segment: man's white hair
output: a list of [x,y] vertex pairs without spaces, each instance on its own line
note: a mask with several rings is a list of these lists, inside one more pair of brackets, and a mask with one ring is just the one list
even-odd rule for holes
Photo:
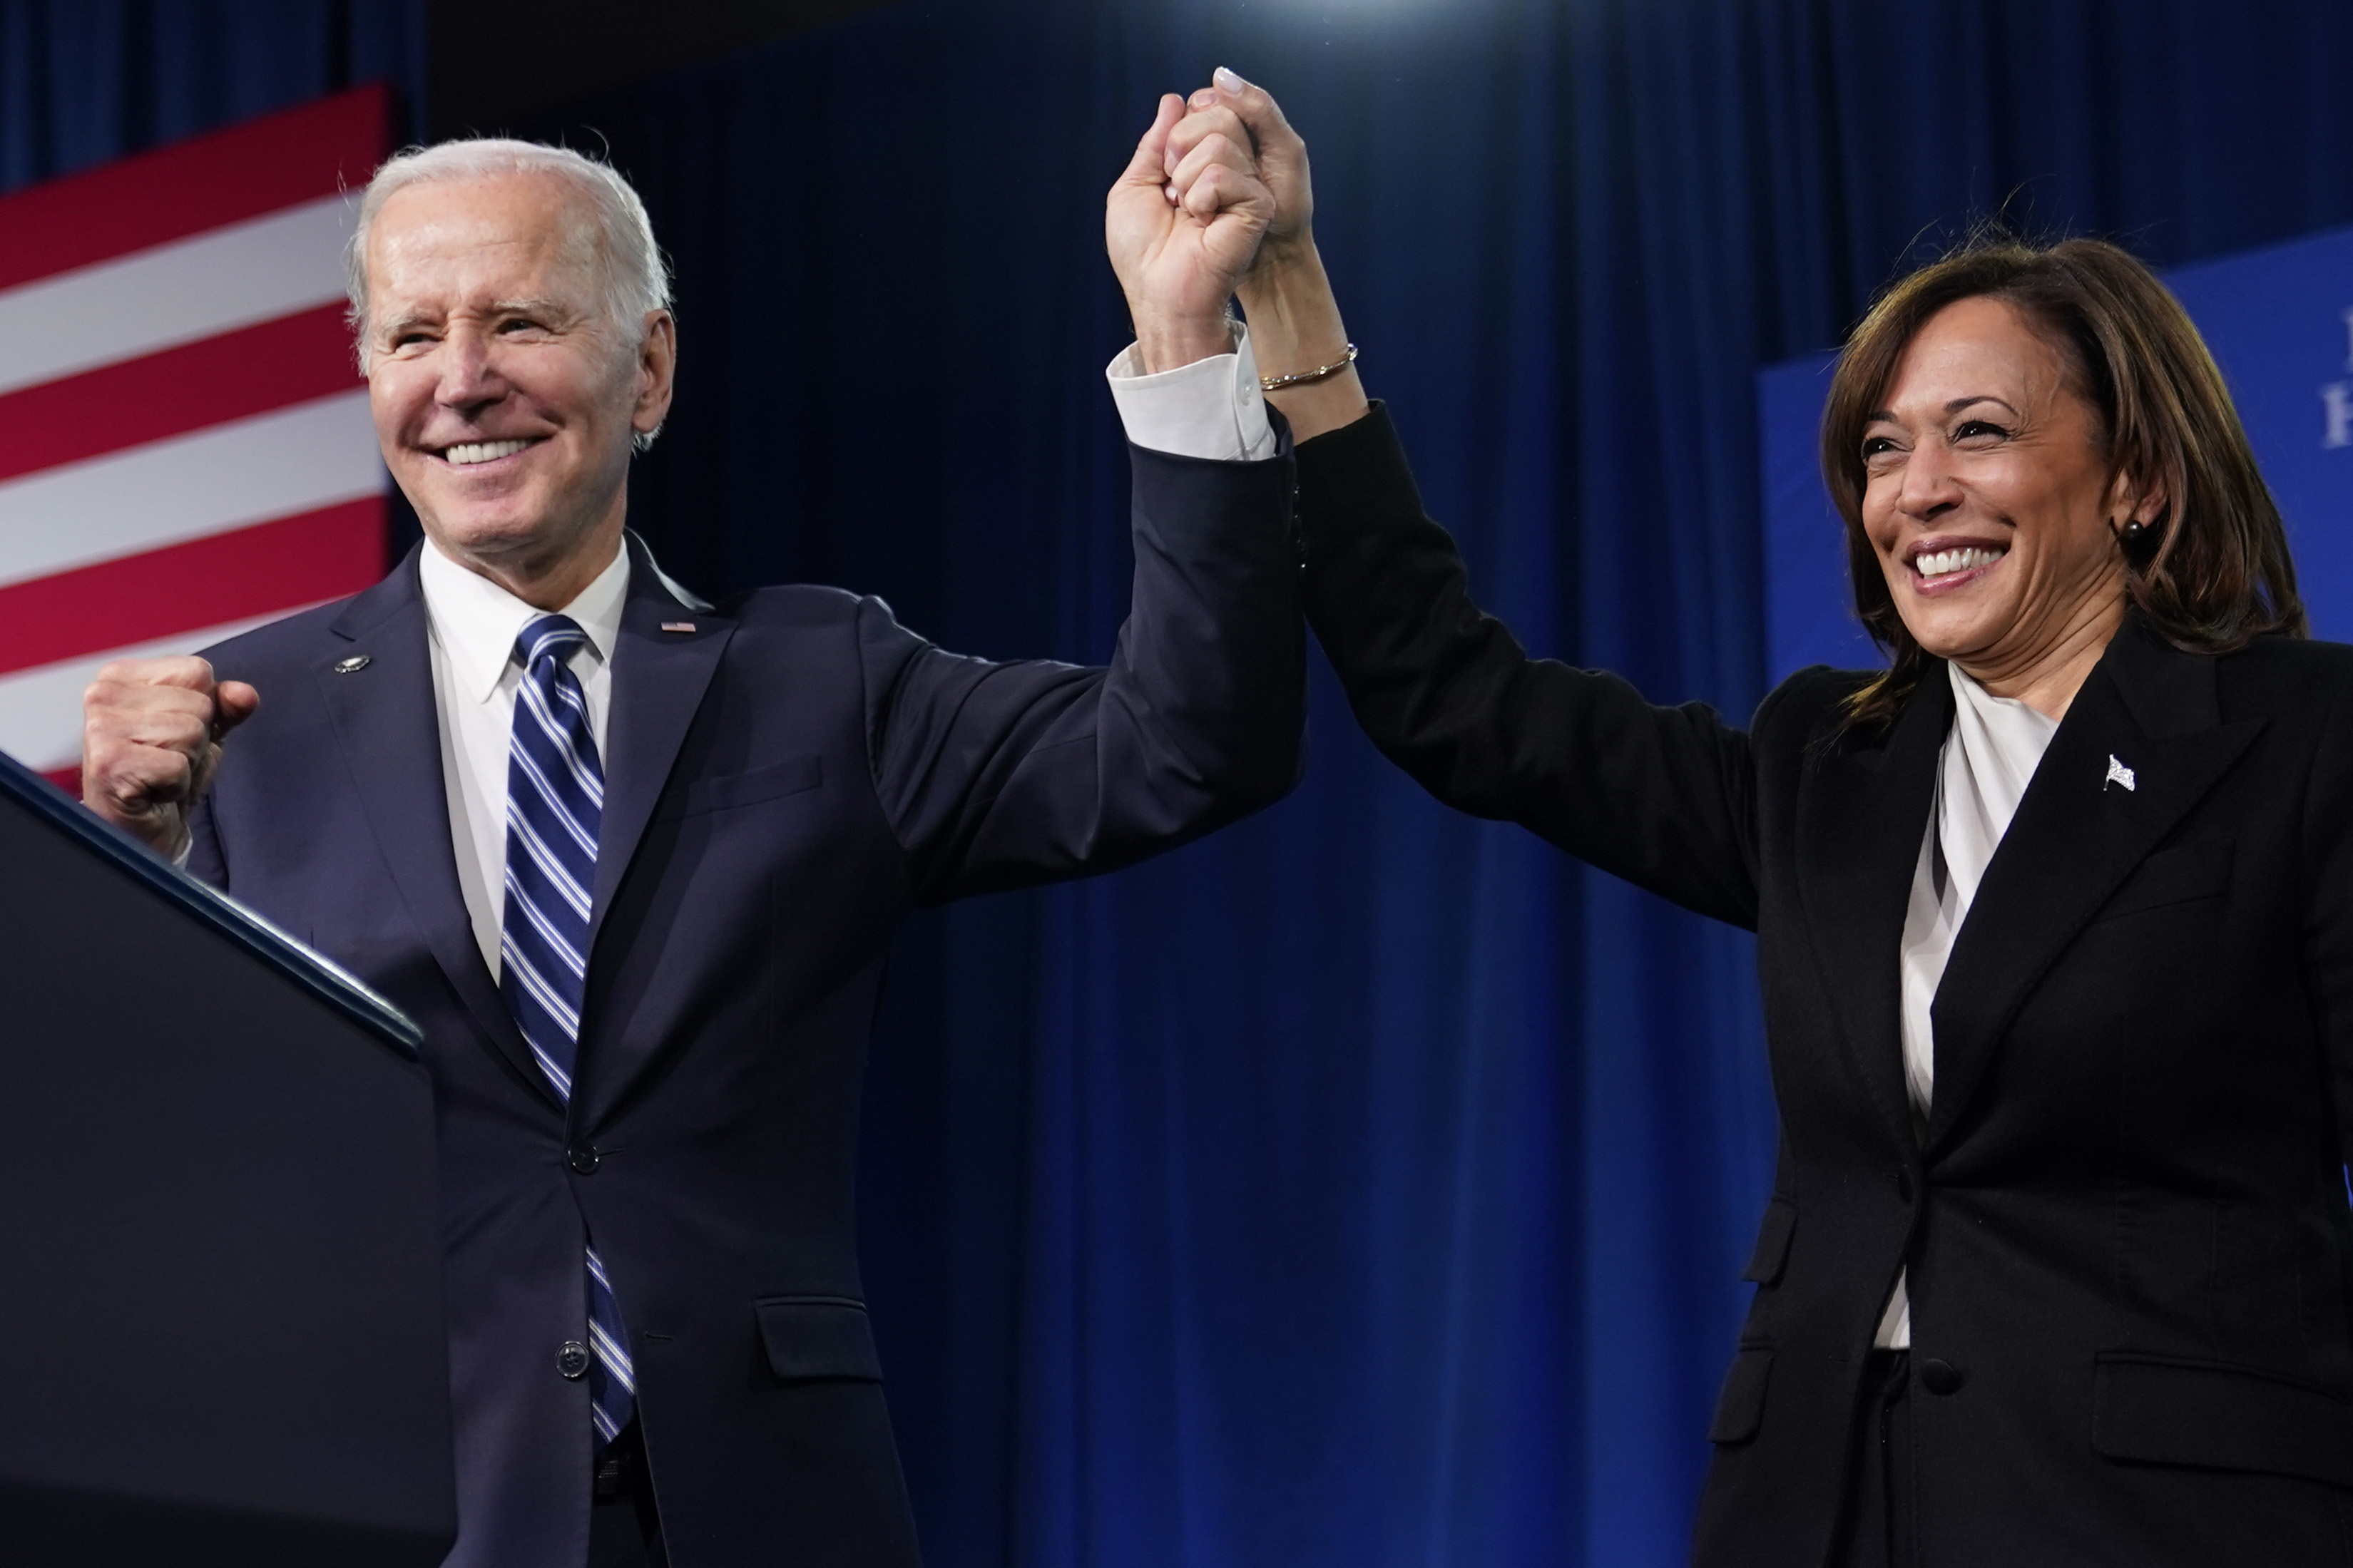
[[578,191],[587,221],[577,237],[597,278],[607,319],[633,350],[641,342],[646,314],[672,305],[670,279],[643,203],[627,181],[607,164],[569,149],[512,139],[470,138],[403,149],[378,168],[363,195],[354,229],[345,253],[349,319],[360,334],[359,352],[364,371],[369,357],[366,247],[373,223],[386,202],[400,190],[424,184],[543,173],[562,179]]

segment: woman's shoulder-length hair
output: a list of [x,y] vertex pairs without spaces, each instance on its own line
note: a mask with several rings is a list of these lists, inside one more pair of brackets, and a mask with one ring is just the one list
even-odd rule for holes
[[2122,538],[2129,600],[2156,629],[2184,651],[2231,653],[2263,633],[2308,634],[2283,523],[2217,365],[2179,302],[2143,264],[2117,246],[2083,237],[2040,245],[1999,234],[1976,236],[1949,255],[1899,279],[1872,306],[1852,334],[1836,366],[1820,430],[1825,482],[1845,525],[1852,593],[1859,619],[1891,658],[1891,669],[1857,691],[1848,705],[1849,724],[1873,727],[1893,720],[1927,666],[1927,657],[1905,627],[1861,517],[1866,480],[1862,443],[1907,346],[1932,315],[1961,300],[1989,296],[2008,301],[2055,346],[2094,415],[2111,473],[2161,488],[2166,510],[2139,536]]

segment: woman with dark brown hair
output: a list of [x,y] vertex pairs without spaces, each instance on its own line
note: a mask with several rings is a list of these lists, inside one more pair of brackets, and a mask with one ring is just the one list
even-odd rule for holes
[[1713,1568],[2353,1563],[2353,1300],[2341,1100],[2353,1105],[2353,649],[2307,641],[2283,528],[2217,370],[2180,308],[2141,264],[2109,244],[1978,241],[1896,283],[1856,328],[1838,368],[1822,431],[1823,468],[1846,525],[1858,612],[1892,658],[1885,672],[1802,670],[1771,692],[1744,732],[1703,707],[1655,708],[1618,678],[1533,658],[1472,600],[1453,542],[1426,516],[1386,412],[1366,402],[1310,234],[1305,151],[1266,95],[1223,73],[1172,140],[1171,186],[1242,147],[1282,207],[1242,295],[1258,363],[1297,440],[1308,615],[1370,737],[1436,796],[1474,815],[1519,821],[1571,853],[1694,910],[1755,930],[1783,1144],[1748,1277],[1758,1288],[1716,1411],[1694,1559]]

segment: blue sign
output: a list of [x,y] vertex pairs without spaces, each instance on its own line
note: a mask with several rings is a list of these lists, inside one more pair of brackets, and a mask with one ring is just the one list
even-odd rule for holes
[[[2286,521],[2301,587],[2316,636],[2353,642],[2353,227],[2175,270],[2165,276],[2221,364],[2264,475]],[[1835,355],[1826,353],[1769,367],[1758,373],[1769,675],[1775,680],[1813,663],[1863,668],[1884,662],[1852,616],[1843,530],[1820,480],[1819,426]]]

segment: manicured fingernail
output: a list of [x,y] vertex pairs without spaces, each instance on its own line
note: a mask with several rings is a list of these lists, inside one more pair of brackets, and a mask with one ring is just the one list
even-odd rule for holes
[[1209,89],[1203,89],[1192,95],[1188,101],[1191,108],[1203,109],[1213,106],[1217,100],[1217,94]]
[[1239,94],[1250,85],[1229,68],[1220,66],[1213,72],[1213,80],[1218,88],[1227,92]]

